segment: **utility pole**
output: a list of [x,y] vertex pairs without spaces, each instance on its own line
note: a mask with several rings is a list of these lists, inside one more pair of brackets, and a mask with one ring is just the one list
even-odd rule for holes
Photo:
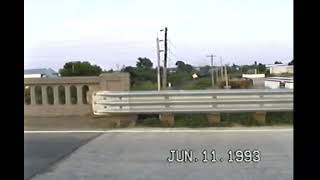
[[159,41],[158,36],[156,40],[157,46],[157,80],[158,86],[158,90],[159,92],[161,87],[160,82],[160,54],[159,45]]
[[228,89],[230,88],[228,82],[227,70],[227,66],[225,64],[224,68],[225,66],[225,72],[224,70],[225,74],[225,78],[226,84],[225,88]]
[[211,57],[211,74],[212,88],[214,88],[214,76],[213,63],[213,57],[217,57],[215,55],[211,54],[212,55],[208,55],[207,57]]
[[220,56],[221,70],[221,80],[223,80],[223,75],[224,77],[223,72],[223,68],[222,57]]
[[[215,76],[216,82],[218,82],[218,70],[217,68],[215,72],[216,73]],[[217,62],[214,62],[214,65],[217,67],[215,68],[219,67],[217,66]]]
[[165,90],[167,87],[167,27],[165,27],[164,44],[164,61],[163,76],[163,83],[162,85]]

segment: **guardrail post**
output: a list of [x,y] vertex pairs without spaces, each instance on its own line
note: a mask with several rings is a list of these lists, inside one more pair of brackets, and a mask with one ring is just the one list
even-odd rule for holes
[[207,113],[207,118],[210,125],[216,125],[220,123],[221,119],[220,113],[209,113],[208,115]]
[[[212,104],[212,108],[216,108],[216,102],[215,102],[213,103]],[[212,99],[215,100],[218,98],[216,96],[212,96]]]
[[266,121],[266,112],[255,112],[253,116],[254,116],[254,120],[260,125],[265,125]]
[[173,126],[174,124],[174,114],[172,113],[163,113],[161,114],[160,115],[160,121],[166,125],[169,126]]

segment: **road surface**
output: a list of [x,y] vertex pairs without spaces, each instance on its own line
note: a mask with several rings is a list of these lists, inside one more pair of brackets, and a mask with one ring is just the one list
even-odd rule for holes
[[66,156],[71,153],[79,147],[84,144],[89,140],[97,136],[97,133],[62,133],[64,134],[58,133],[60,134],[24,134],[24,180],[28,179],[37,173],[45,170],[51,166],[51,165],[60,160]]
[[[266,180],[278,180],[293,179],[293,129],[268,128],[244,128],[239,130],[230,128],[221,128],[227,130],[216,130],[211,128],[203,129],[180,130],[174,129],[131,129],[108,131],[95,138],[79,148],[69,156],[64,158],[53,165],[47,170],[42,171],[32,178],[34,180],[43,180],[66,179],[70,180],[83,179],[117,179],[121,180],[128,179],[135,180],[146,179],[150,180],[171,179],[193,179],[210,180],[214,179],[231,180],[249,180],[253,179]],[[248,149],[251,153],[257,150],[260,152],[259,156],[251,154],[253,158],[247,162],[238,158],[239,162],[234,161],[228,162],[230,157],[229,150],[235,151],[238,150],[243,151]],[[168,162],[168,157],[171,161],[171,150],[192,152],[192,162],[188,159],[184,162]],[[214,149],[215,151],[217,162],[203,162],[203,150],[207,150],[208,159],[211,160],[210,152]],[[37,136],[50,136],[54,137],[58,134],[47,134],[33,134]],[[47,148],[42,151],[54,151],[54,149]],[[257,162],[252,161],[255,158]]]

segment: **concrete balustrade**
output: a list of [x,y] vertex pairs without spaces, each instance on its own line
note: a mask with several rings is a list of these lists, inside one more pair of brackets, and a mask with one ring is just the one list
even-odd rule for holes
[[[25,110],[25,116],[45,117],[66,116],[80,116],[93,115],[92,111],[91,100],[91,94],[93,91],[104,90],[111,90],[128,91],[130,87],[130,81],[128,73],[108,73],[106,74],[101,74],[100,76],[80,77],[70,77],[48,78],[25,78],[24,81],[25,87],[30,89],[30,104],[25,102],[24,108]],[[77,100],[75,105],[71,103],[71,93],[70,89],[73,85],[76,89],[76,96]],[[65,104],[59,104],[59,98],[63,97],[59,93],[59,88],[60,86],[64,87],[65,97]],[[53,104],[48,104],[48,96],[47,87],[51,87],[53,91]],[[37,86],[41,87],[41,97],[36,97],[36,88]],[[36,104],[36,98],[41,98],[42,104]],[[86,96],[83,96],[83,89],[88,89]],[[82,103],[85,101],[89,103],[86,104]],[[26,100],[26,94],[25,97]]]
[[31,105],[35,105],[36,103],[35,90],[35,86],[30,86],[30,93]]
[[83,104],[83,100],[82,97],[83,91],[82,93],[83,86],[79,85],[76,86],[77,90],[77,104]]
[[54,105],[59,105],[59,98],[58,89],[58,85],[54,85],[56,86],[53,86],[53,93]]
[[41,86],[42,101],[43,106],[44,105],[47,105],[48,104],[47,93],[47,88],[46,90],[47,86]]
[[71,96],[70,89],[70,85],[66,85],[64,86],[65,88],[65,103],[68,105],[72,104],[71,103]]

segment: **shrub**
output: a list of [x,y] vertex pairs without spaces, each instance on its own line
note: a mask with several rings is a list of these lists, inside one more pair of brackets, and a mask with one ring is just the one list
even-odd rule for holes
[[140,82],[140,81],[134,84],[133,85],[131,89],[131,90],[135,91],[133,90],[156,90],[157,88],[157,83],[154,83],[150,81]]
[[[247,89],[253,86],[253,81],[250,79],[230,79],[228,82],[229,86],[231,86],[231,89]],[[218,84],[219,88],[224,88],[224,87],[226,83],[224,79],[223,81],[219,81]]]

